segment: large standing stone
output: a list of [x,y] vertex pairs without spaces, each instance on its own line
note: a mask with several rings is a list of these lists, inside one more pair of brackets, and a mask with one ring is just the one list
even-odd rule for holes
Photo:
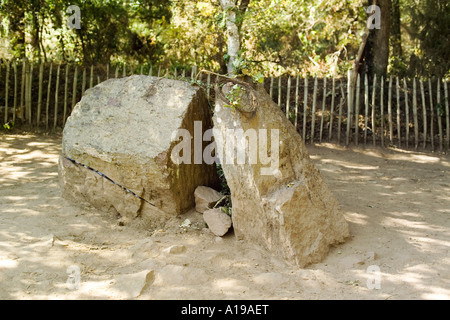
[[[194,206],[194,189],[200,185],[217,187],[218,181],[215,165],[194,164],[194,143],[191,144],[191,163],[173,163],[171,156],[173,150],[180,142],[175,133],[184,128],[193,137],[199,126],[195,126],[194,122],[201,123],[202,132],[196,133],[202,137],[204,131],[212,126],[211,117],[206,97],[202,89],[181,81],[138,75],[124,78],[108,80],[87,91],[68,119],[64,129],[59,170],[64,197],[80,201],[86,201],[101,209],[118,213],[125,222],[141,217],[148,226],[158,227],[169,218],[185,212]],[[137,197],[93,171],[70,161],[66,157],[97,170],[121,186],[131,191],[141,198]]]
[[261,86],[256,89],[227,82],[221,89],[216,88],[216,105],[213,119],[218,155],[231,192],[233,226],[236,236],[241,239],[246,239],[263,245],[271,251],[300,266],[318,262],[324,258],[330,246],[344,241],[349,235],[348,225],[344,218],[337,201],[325,183],[321,174],[311,161],[305,145],[294,127]]

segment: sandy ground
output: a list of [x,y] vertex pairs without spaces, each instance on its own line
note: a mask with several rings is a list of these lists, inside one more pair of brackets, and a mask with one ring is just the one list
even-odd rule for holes
[[[311,156],[340,202],[351,229],[352,238],[344,244],[332,249],[323,262],[301,269],[288,265],[259,248],[237,240],[232,233],[218,239],[203,227],[200,213],[191,212],[170,223],[166,228],[152,232],[119,225],[116,219],[94,209],[70,203],[60,197],[57,172],[57,156],[60,149],[60,136],[0,135],[0,299],[450,299],[450,155],[371,148],[345,148],[329,144],[309,146]],[[192,221],[191,227],[179,227],[187,217]],[[167,251],[171,246],[173,254]]]

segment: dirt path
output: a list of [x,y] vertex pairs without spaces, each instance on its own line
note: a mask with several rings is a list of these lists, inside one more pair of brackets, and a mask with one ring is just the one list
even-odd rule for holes
[[[153,233],[119,225],[117,220],[91,208],[81,207],[69,203],[60,197],[57,172],[57,159],[61,137],[0,135],[0,299],[303,299],[450,299],[450,156],[403,151],[375,149],[350,149],[324,144],[309,147],[311,156],[340,202],[351,228],[352,238],[346,243],[332,250],[324,262],[302,269],[294,268],[271,256],[261,249],[236,240],[232,233],[219,240],[201,226],[201,216],[193,211],[164,228]],[[179,226],[187,217],[192,221],[191,227],[183,228]],[[175,253],[166,252],[170,246],[175,246]]]

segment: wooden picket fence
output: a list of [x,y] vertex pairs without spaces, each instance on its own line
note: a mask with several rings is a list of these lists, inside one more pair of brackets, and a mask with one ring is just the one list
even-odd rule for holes
[[368,145],[403,148],[419,148],[443,151],[450,151],[450,121],[448,87],[448,79],[408,79],[390,76],[386,79],[374,76],[369,78],[367,74],[358,76],[354,90],[352,90],[350,72],[346,78],[305,78],[301,79],[297,76],[270,78],[268,92],[293,123],[306,142],[332,141],[342,144]]
[[[312,143],[328,141],[346,145],[378,145],[384,147],[410,148],[446,151],[450,150],[450,132],[448,80],[442,79],[408,79],[391,76],[385,79],[365,74],[359,75],[353,90],[350,84],[350,74],[342,77],[324,78],[310,77],[302,78],[290,75],[266,78],[264,84],[269,94],[293,123],[305,142]],[[97,84],[108,79],[140,74],[194,81],[198,68],[164,68],[147,65],[134,66],[120,65],[115,66],[103,65],[84,67],[76,65],[47,63],[33,64],[27,62],[7,61],[0,64],[0,122],[18,125],[25,124],[48,131],[63,127],[71,111],[87,90]],[[208,98],[213,98],[214,94],[212,88],[216,80],[213,74],[201,74],[199,79],[206,89]]]

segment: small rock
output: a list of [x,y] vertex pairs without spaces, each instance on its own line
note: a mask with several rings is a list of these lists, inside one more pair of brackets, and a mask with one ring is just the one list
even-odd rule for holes
[[377,259],[377,255],[376,253],[371,251],[372,252],[367,252],[365,256],[365,259],[369,261],[373,261]]
[[208,226],[211,231],[217,236],[221,237],[227,233],[232,224],[232,221],[230,216],[223,212],[222,212],[221,208],[214,208],[216,209],[211,209],[204,211],[203,216],[204,220]]
[[273,286],[278,287],[284,283],[288,281],[282,274],[273,272],[266,272],[268,273],[264,273],[258,274],[253,276],[253,281],[257,284],[261,285],[262,286]]
[[152,258],[148,258],[136,264],[136,267],[142,270],[158,270],[162,267],[166,265],[165,261],[159,260],[161,259]]
[[210,278],[203,269],[200,269],[183,265],[173,265],[169,264],[161,268],[156,274],[155,279],[154,286],[165,287],[173,285],[178,287],[203,284],[208,282]]
[[171,254],[178,254],[184,252],[186,248],[185,247],[184,245],[172,245],[164,250],[164,252]]
[[353,265],[355,266],[360,265],[364,265],[364,264],[373,262],[374,261],[378,258],[377,254],[374,252],[366,252],[363,256],[363,258],[358,261]]
[[181,225],[179,226],[182,228],[186,228],[191,226],[191,221],[189,219],[185,219]]
[[156,248],[154,244],[152,239],[148,238],[144,238],[138,242],[130,248],[131,257],[134,258],[139,255],[147,256],[148,255],[152,253]]
[[213,207],[216,203],[218,201],[222,198],[222,194],[211,188],[204,186],[198,186],[195,190],[194,194],[195,200],[196,208],[195,208],[197,212],[202,213],[207,210]]
[[208,234],[212,233],[211,232],[211,231],[207,226],[203,228],[202,227],[201,232]]
[[41,250],[46,250],[54,246],[54,244],[57,239],[53,234],[49,234],[41,239],[41,240],[31,245],[30,246],[30,247]]
[[219,236],[215,238],[215,242],[218,243],[223,243],[223,238]]
[[117,276],[115,283],[113,284],[113,288],[118,291],[125,294],[127,298],[135,298],[139,296],[143,291],[146,287],[152,283],[155,277],[154,270],[145,270],[143,271],[131,274],[124,274]]

